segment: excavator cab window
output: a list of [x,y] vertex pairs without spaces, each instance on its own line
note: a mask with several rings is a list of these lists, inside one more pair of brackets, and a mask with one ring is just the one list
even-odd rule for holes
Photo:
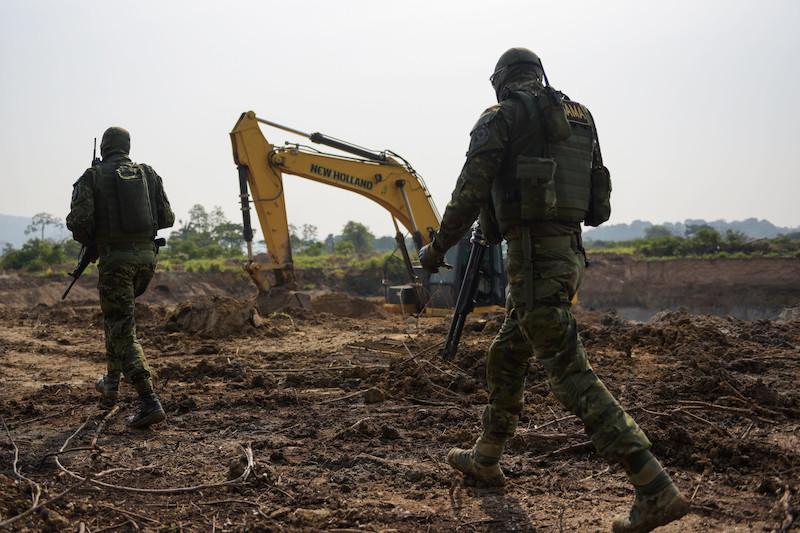
[[[455,304],[468,261],[471,246],[468,235],[447,252],[445,259],[447,263],[453,266],[453,270],[440,269],[438,273],[429,275],[427,285],[430,299],[428,303],[428,307],[439,308],[452,308]],[[475,307],[495,306],[505,306],[505,290],[506,282],[501,245],[496,245],[488,248],[484,255],[478,287],[475,298]]]

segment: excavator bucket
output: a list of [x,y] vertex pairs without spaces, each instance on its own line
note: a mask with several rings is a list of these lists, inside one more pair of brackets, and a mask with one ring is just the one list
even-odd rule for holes
[[279,286],[269,287],[263,276],[261,269],[257,263],[249,262],[243,267],[250,277],[258,289],[258,294],[256,298],[256,306],[260,314],[264,316],[274,313],[282,312],[290,308],[311,310],[311,301],[310,296],[306,293],[299,291],[292,290],[285,286]]
[[307,293],[300,291],[295,291],[282,287],[274,287],[266,292],[259,292],[256,301],[256,306],[259,312],[263,316],[267,316],[273,313],[277,313],[282,312],[288,309],[300,309],[311,310],[311,298]]

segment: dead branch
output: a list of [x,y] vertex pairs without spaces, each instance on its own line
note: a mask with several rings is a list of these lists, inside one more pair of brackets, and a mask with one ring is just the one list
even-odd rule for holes
[[597,472],[593,473],[586,477],[578,481],[580,482],[584,482],[592,479],[595,477],[600,476],[606,473],[610,470],[610,466],[608,466],[603,469]]
[[722,434],[730,438],[734,438],[733,434],[726,428],[718,424],[716,424],[687,410],[683,408],[675,408],[672,412],[676,413],[680,413],[688,416],[695,419],[708,425],[713,429]]
[[225,499],[223,500],[219,500],[204,502],[198,502],[198,505],[206,506],[213,505],[229,504],[229,503],[249,505],[255,507],[258,514],[264,518],[269,520],[269,516],[264,512],[260,504],[248,500],[236,499]]
[[87,477],[77,483],[74,484],[47,501],[41,502],[22,513],[8,519],[0,523],[0,528],[7,527],[39,510],[52,504],[60,500],[65,496],[74,490],[85,484],[87,480],[91,480],[89,474]]
[[588,447],[592,445],[592,440],[583,442],[567,446],[542,454],[533,458],[534,461],[538,461],[557,454],[580,450],[584,448]]
[[[110,489],[139,493],[156,494],[178,494],[238,484],[247,479],[255,465],[251,445],[240,447],[246,459],[247,463],[243,473],[235,479],[222,482],[182,487],[158,488],[143,488],[120,485],[104,482],[98,479],[87,480],[94,485]],[[86,481],[87,478],[65,467],[56,455],[55,460],[59,468],[68,475],[81,481]],[[64,451],[69,443],[86,425],[93,418],[90,417],[66,440],[59,451]],[[116,411],[112,410],[106,416],[98,427],[93,442],[95,442],[106,423]],[[106,474],[120,469],[112,469],[100,473]]]
[[13,429],[21,426],[30,424],[36,422],[58,417],[70,413],[76,408],[71,407],[70,408],[60,411],[56,413],[31,419],[8,423],[8,427]]
[[534,430],[539,430],[550,425],[574,418],[578,419],[577,416],[570,414],[547,422],[543,424],[534,426]]
[[50,452],[43,456],[40,462],[40,464],[50,457],[69,454],[81,451],[96,451],[100,449],[95,446],[82,446],[68,449],[62,451]]
[[[92,471],[90,471],[85,477],[81,478],[79,482],[74,484],[52,498],[44,502],[38,502],[25,512],[10,518],[0,523],[0,528],[7,527],[15,522],[24,518],[36,511],[52,504],[60,500],[68,494],[88,482],[92,481]],[[91,418],[91,417],[81,426],[85,426]],[[92,467],[94,467],[94,459],[93,461]]]
[[[419,357],[424,354],[429,352],[434,349],[443,345],[447,340],[443,340],[438,342],[423,349],[418,353],[400,361],[400,362],[396,363],[396,366],[401,366]],[[410,352],[406,346],[406,349]]]
[[105,415],[96,429],[90,445],[91,448],[95,448],[98,439],[106,424],[120,409],[119,405],[116,405]]
[[105,508],[123,515],[129,518],[138,518],[145,521],[156,524],[160,523],[159,521],[143,515],[130,511],[118,508],[108,504],[99,504],[99,506]]
[[96,530],[95,529],[93,533],[103,533],[117,529],[118,529],[124,526],[130,522],[130,520],[124,520],[126,521],[120,523]]
[[14,449],[14,458],[12,464],[13,471],[16,477],[23,481],[27,482],[30,488],[31,492],[32,507],[36,507],[41,496],[41,489],[40,485],[22,474],[18,469],[19,451],[18,447],[11,434],[7,426],[3,417],[0,417],[0,421],[5,429],[6,434]]
[[677,403],[686,407],[687,408],[705,408],[748,416],[770,424],[777,424],[777,422],[772,420],[761,417],[756,414],[754,410],[750,409],[727,406],[706,402],[695,400],[677,400]]
[[318,402],[317,405],[322,405],[332,403],[339,401],[344,400],[362,395],[366,391],[360,390],[353,393],[340,397],[329,399],[322,401]]
[[390,365],[380,364],[374,364],[372,365],[358,365],[342,366],[320,367],[294,368],[284,368],[262,369],[250,368],[249,371],[257,373],[311,373],[331,371],[341,371],[361,369],[388,369]]

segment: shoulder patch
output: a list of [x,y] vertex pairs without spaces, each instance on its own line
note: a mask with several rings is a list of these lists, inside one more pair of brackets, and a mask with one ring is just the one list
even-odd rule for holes
[[497,104],[485,110],[481,115],[470,132],[470,143],[467,155],[470,155],[482,150],[481,149],[486,145],[490,138],[490,124],[497,116],[501,104]]
[[471,130],[470,134],[471,133],[475,132],[479,127],[488,125],[497,115],[500,108],[500,104],[496,104],[486,109],[481,115]]
[[564,108],[567,118],[570,122],[574,122],[587,125],[590,125],[590,116],[588,110],[584,106],[577,102],[569,100],[563,100]]

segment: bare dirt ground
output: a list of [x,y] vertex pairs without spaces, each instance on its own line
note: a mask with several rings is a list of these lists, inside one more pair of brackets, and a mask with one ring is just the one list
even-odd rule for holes
[[[446,318],[404,319],[377,311],[352,317],[303,310],[261,318],[250,313],[248,301],[205,296],[176,310],[174,305],[147,303],[138,306],[139,335],[157,379],[157,385],[169,420],[149,431],[129,431],[124,422],[135,406],[133,389],[123,383],[121,409],[111,415],[99,407],[91,382],[105,369],[101,314],[93,302],[30,306],[15,300],[0,307],[0,412],[10,432],[0,436],[0,523],[32,507],[31,485],[42,488],[41,501],[62,497],[9,526],[18,531],[480,531],[608,531],[613,515],[628,509],[632,494],[619,467],[609,467],[591,451],[581,427],[551,396],[541,367],[531,364],[520,428],[502,464],[510,482],[503,491],[468,487],[443,461],[450,446],[469,446],[478,432],[485,396],[485,350],[500,325],[500,317],[471,318],[455,363],[438,360],[435,349],[446,333]],[[579,312],[583,339],[597,372],[650,436],[657,454],[692,501],[693,513],[662,531],[791,531],[800,525],[800,321],[745,321],[677,312],[662,314],[646,323],[624,322],[611,313]],[[92,477],[82,485],[73,475]],[[19,480],[15,468],[32,481]]]

